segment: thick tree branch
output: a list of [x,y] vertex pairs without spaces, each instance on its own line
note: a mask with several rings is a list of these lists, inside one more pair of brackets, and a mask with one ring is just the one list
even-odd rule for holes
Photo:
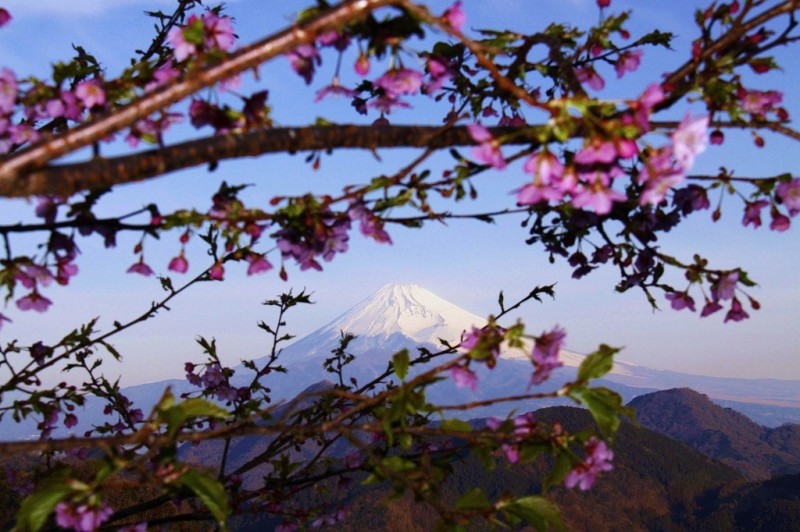
[[[258,156],[263,154],[341,148],[374,149],[388,147],[424,147],[437,149],[474,143],[465,127],[443,128],[439,126],[397,126],[383,127],[343,125],[318,127],[264,129],[241,133],[235,133],[189,141],[162,148],[114,158],[97,158],[87,162],[49,167],[28,173],[22,177],[11,179],[0,178],[0,196],[21,197],[45,194],[68,196],[80,190],[105,188],[113,185],[144,180],[177,170],[216,162],[226,159]],[[497,136],[515,132],[514,143],[534,143],[541,128],[529,128],[530,135],[518,135],[520,128],[493,128],[492,133]]]
[[[147,151],[111,158],[97,158],[84,162],[51,166],[30,172],[13,180],[0,178],[0,197],[26,197],[45,194],[66,197],[83,190],[104,189],[115,185],[146,180],[166,173],[207,164],[214,165],[222,160],[258,156],[271,153],[294,153],[302,151],[329,150],[342,148],[371,149],[401,147],[439,149],[476,144],[465,126],[448,127],[415,125],[378,127],[357,125],[337,125],[264,129],[202,138]],[[495,138],[503,138],[503,144],[537,146],[543,134],[547,133],[546,125],[503,127],[488,128]],[[788,135],[789,129],[778,123],[764,123],[757,126],[730,122],[714,122],[712,127],[749,128],[767,129]],[[652,122],[655,129],[674,129],[678,122]]]

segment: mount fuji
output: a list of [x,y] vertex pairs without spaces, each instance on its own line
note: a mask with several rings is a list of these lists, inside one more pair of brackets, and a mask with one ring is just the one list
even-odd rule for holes
[[[347,368],[347,374],[362,383],[384,371],[392,355],[400,349],[408,349],[413,355],[419,347],[434,352],[442,348],[442,340],[454,345],[459,342],[463,331],[486,325],[486,319],[461,308],[424,288],[413,284],[388,284],[326,325],[288,346],[281,354],[281,363],[290,371],[279,376],[269,384],[275,397],[291,398],[311,384],[330,377],[322,368],[322,363],[339,344],[342,333],[349,333],[356,337],[348,346],[347,352],[355,355],[355,359]],[[739,410],[764,425],[776,426],[786,422],[800,422],[800,382],[774,379],[742,379],[701,376],[649,368],[616,360],[613,370],[599,383],[617,391],[627,400],[652,391],[677,387],[689,387],[708,396],[719,404]],[[476,392],[457,388],[447,380],[432,388],[428,395],[433,401],[439,398],[447,403],[519,394],[528,387],[532,367],[528,354],[532,345],[524,350],[501,351],[501,362],[491,371],[479,371],[479,386]],[[559,356],[565,367],[555,372],[549,385],[557,386],[573,378],[585,355],[563,350]],[[492,408],[469,415],[499,415],[504,413]],[[241,365],[235,369],[243,383],[248,371]],[[548,406],[541,401],[528,405],[517,403],[516,408]],[[258,368],[265,363],[265,359],[255,361]]]
[[[278,362],[289,371],[267,375],[264,384],[271,389],[273,401],[290,400],[310,386],[333,377],[321,367],[323,362],[339,344],[342,332],[356,336],[346,350],[356,358],[345,369],[346,379],[354,378],[361,385],[385,371],[393,353],[406,348],[413,356],[420,347],[435,353],[442,348],[441,339],[453,345],[460,342],[462,332],[485,325],[486,320],[445,300],[426,289],[414,284],[390,284],[382,288],[331,322],[283,349]],[[686,386],[708,396],[717,403],[743,413],[761,425],[775,427],[787,422],[800,423],[800,381],[769,379],[741,379],[700,376],[649,368],[615,360],[614,369],[595,384],[607,386],[621,394],[625,401],[654,391]],[[478,368],[479,384],[476,391],[456,387],[449,379],[432,386],[427,393],[429,400],[443,405],[523,393],[528,387],[533,367],[528,356],[532,344],[523,351],[517,350],[500,352],[501,360],[491,372],[482,365]],[[168,385],[175,394],[198,391],[185,380],[172,379],[123,388],[122,392],[140,409],[149,411]],[[565,366],[554,372],[542,391],[552,389],[574,378],[584,355],[562,350],[559,357]],[[512,407],[520,411],[568,403],[564,400],[519,403],[467,411],[468,417],[505,416]],[[83,412],[79,414],[80,425],[74,429],[78,433],[108,420],[101,414],[102,408],[90,400]],[[36,433],[33,421],[17,424],[2,420],[3,439],[23,439]],[[237,365],[232,380],[234,386],[249,384],[253,373],[243,365]],[[268,356],[254,361],[259,368],[266,364]]]

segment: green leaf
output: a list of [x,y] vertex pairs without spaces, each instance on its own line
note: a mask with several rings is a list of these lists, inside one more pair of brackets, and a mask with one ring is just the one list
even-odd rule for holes
[[410,360],[409,353],[407,349],[403,349],[393,355],[392,360],[393,365],[395,374],[402,380],[404,380],[408,373],[409,364]]
[[447,419],[441,423],[440,428],[445,431],[462,432],[472,432],[472,426],[467,422],[462,420],[456,419]]
[[226,525],[226,521],[229,511],[227,495],[224,487],[218,480],[204,473],[191,469],[181,475],[180,479],[180,483],[194,493],[203,503],[216,520],[222,529],[227,529]]
[[17,514],[17,521],[16,530],[25,531],[36,531],[42,528],[57,504],[63,500],[72,490],[61,478],[60,480],[47,482],[38,490],[24,499]]
[[562,519],[560,511],[557,505],[551,501],[542,497],[536,496],[529,496],[517,499],[502,508],[503,511],[524,519],[529,524],[540,530],[546,530],[550,529],[559,530],[565,530],[565,526]]
[[603,387],[595,388],[578,388],[572,389],[569,393],[570,397],[587,407],[592,415],[601,431],[605,434],[613,433],[618,429],[620,422],[620,415],[625,415],[632,418],[632,410],[622,405],[622,399],[620,395],[610,389]]
[[174,435],[181,426],[187,419],[195,417],[211,417],[220,419],[228,416],[228,412],[223,408],[205,399],[199,398],[190,398],[181,403],[173,404],[174,399],[171,394],[166,396],[159,407],[159,420],[167,425],[169,434]]
[[173,408],[179,408],[182,412],[185,418],[194,417],[205,417],[224,418],[228,416],[227,410],[205,399],[199,398],[190,398],[179,404],[174,406]]
[[552,486],[561,483],[572,468],[572,461],[569,455],[565,452],[561,452],[557,457],[555,462],[549,473],[542,482],[542,488],[543,492]]
[[480,510],[490,508],[491,504],[484,493],[480,488],[474,488],[459,498],[455,503],[455,508],[462,510]]
[[613,368],[613,357],[620,349],[611,347],[603,344],[596,351],[585,358],[580,367],[578,373],[578,380],[585,381],[603,376]]

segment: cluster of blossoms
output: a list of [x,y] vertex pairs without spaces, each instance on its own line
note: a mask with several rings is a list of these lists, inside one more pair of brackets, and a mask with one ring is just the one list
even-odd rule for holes
[[314,269],[321,271],[322,267],[316,258],[321,257],[326,261],[331,261],[337,253],[342,253],[348,250],[349,231],[351,226],[349,218],[343,218],[328,211],[314,217],[312,227],[299,229],[292,227],[286,227],[277,231],[274,235],[277,239],[277,246],[284,259],[293,258],[299,265],[301,270]]
[[564,329],[557,326],[548,332],[545,332],[541,335],[535,338],[535,345],[531,354],[531,359],[535,367],[531,380],[531,385],[536,385],[540,384],[549,378],[553,370],[563,366],[563,362],[559,361],[559,353],[562,348],[566,334]]
[[13,147],[35,141],[40,138],[40,134],[35,128],[35,124],[39,121],[63,118],[75,122],[84,121],[86,111],[93,112],[103,111],[107,102],[106,94],[101,78],[96,78],[79,81],[72,89],[38,84],[25,94],[25,98],[31,102],[25,109],[23,119],[15,120],[16,105],[21,93],[15,73],[4,66],[0,71],[0,154],[9,152]]
[[[511,426],[509,435],[505,442],[501,445],[501,451],[506,458],[511,464],[515,464],[519,461],[520,451],[520,444],[533,433],[537,426],[534,413],[527,413],[518,416],[513,419],[510,424]],[[498,431],[507,429],[509,424],[507,421],[492,417],[486,422],[488,428],[494,431]]]
[[[781,232],[789,229],[791,225],[790,217],[796,216],[800,211],[800,178],[795,178],[790,181],[779,183],[775,190],[775,201],[761,199],[745,202],[745,209],[742,223],[745,227],[751,224],[755,229],[762,225],[761,213],[764,208],[769,206],[771,219],[770,229]],[[779,210],[779,205],[783,206],[790,216],[787,216]]]
[[195,386],[203,388],[205,395],[215,397],[219,400],[225,402],[242,401],[250,400],[251,394],[249,387],[245,386],[236,388],[230,385],[230,378],[233,376],[234,370],[227,368],[223,368],[220,364],[216,362],[198,365],[186,362],[185,366],[186,378],[189,383]]
[[351,222],[358,222],[361,234],[380,243],[391,243],[391,238],[384,228],[383,222],[360,201],[352,201],[345,213],[334,213],[328,205],[315,203],[312,198],[303,198],[304,207],[299,217],[291,215],[293,204],[285,212],[289,217],[280,221],[281,228],[272,235],[277,241],[277,247],[280,251],[284,260],[290,258],[296,261],[302,270],[313,269],[322,270],[322,266],[317,259],[321,257],[325,261],[330,262],[336,254],[347,251]]
[[109,505],[105,504],[98,506],[92,506],[85,504],[74,506],[65,502],[60,502],[55,508],[55,516],[56,524],[60,527],[73,530],[77,532],[91,532],[97,530],[112,515],[113,510]]
[[[120,84],[107,84],[99,73],[81,75],[68,84],[63,80],[51,84],[36,80],[26,91],[22,89],[15,73],[4,66],[0,71],[0,154],[10,152],[14,147],[39,140],[42,136],[37,127],[38,123],[60,119],[77,123],[85,121],[87,114],[105,113],[114,104],[109,96],[109,87],[116,87],[115,91],[121,95],[126,92]],[[167,36],[167,42],[173,47],[173,55],[176,61],[183,62],[199,55],[214,57],[231,49],[235,42],[232,19],[208,11],[201,16],[191,15],[185,26],[173,28]],[[180,113],[162,112],[155,116],[139,120],[131,127],[126,139],[132,147],[136,147],[142,139],[152,143],[159,142],[163,133],[173,124],[184,119]],[[150,91],[179,77],[181,71],[169,61],[150,70],[144,69],[133,82],[142,84],[145,91]],[[25,106],[20,118],[16,119],[16,105],[23,102]],[[226,86],[238,86],[238,78],[225,82]],[[4,10],[6,23],[11,17]]]
[[[705,304],[701,312],[701,318],[715,313],[723,308],[721,302],[731,301],[731,306],[725,317],[725,322],[731,321],[738,322],[750,317],[744,310],[740,301],[736,296],[737,285],[740,281],[740,273],[737,269],[720,275],[712,282],[710,300],[707,296]],[[693,312],[696,310],[694,299],[686,292],[670,292],[665,296],[670,302],[673,309],[678,310],[687,309]],[[751,305],[757,309],[759,305],[751,298]]]
[[[756,229],[762,225],[761,211],[769,205],[772,221],[769,227],[775,231],[786,231],[792,223],[789,217],[797,216],[800,211],[800,178],[792,178],[778,183],[774,191],[774,198],[745,201],[745,211],[742,223],[745,227],[751,225]],[[700,314],[703,318],[722,310],[724,301],[730,301],[730,306],[725,316],[725,322],[731,321],[738,322],[750,317],[744,309],[741,301],[736,295],[738,285],[743,282],[742,273],[738,270],[710,274],[708,279],[711,285],[710,296],[704,294],[705,302]],[[685,212],[708,208],[709,203],[703,188],[691,185],[676,192],[675,203]],[[696,312],[696,303],[687,290],[668,292],[665,296],[674,310],[688,309],[692,312]],[[755,310],[759,309],[759,303],[747,295],[751,307]],[[686,273],[691,283],[696,282],[695,274],[690,271]],[[779,210],[780,205],[784,208],[787,216]]]
[[[46,252],[44,259],[38,264],[31,259],[27,258],[18,259],[7,267],[6,283],[10,291],[17,284],[30,291],[24,296],[16,300],[16,306],[23,311],[45,312],[52,303],[50,299],[41,294],[41,288],[50,286],[53,281],[57,284],[63,286],[69,284],[71,278],[78,274],[78,266],[74,263],[79,251],[74,241],[74,237],[66,235],[57,231],[52,231],[45,248]],[[51,223],[55,220],[56,210],[59,203],[51,198],[40,198],[36,210],[36,215],[45,219],[46,223]],[[82,229],[82,233],[89,234],[94,229],[90,226]],[[4,321],[11,321],[0,313],[0,328]]]
[[[663,201],[668,191],[683,181],[696,156],[706,150],[708,117],[693,117],[687,114],[672,135],[670,145],[641,153],[635,139],[590,137],[569,161],[563,161],[546,147],[531,156],[524,164],[524,171],[533,175],[533,181],[518,190],[516,199],[521,206],[563,202],[568,197],[571,204],[578,208],[590,208],[600,216],[610,213],[615,202],[627,201],[627,196],[613,187],[615,180],[627,174],[621,163],[642,157],[642,168],[635,176],[635,182],[643,188],[639,199],[640,205],[657,205]],[[634,125],[642,135],[650,130],[649,115],[652,108],[664,99],[664,94],[660,86],[654,84],[630,105],[632,112],[623,116],[623,125]],[[480,162],[499,169],[505,168],[506,164],[498,142],[483,125],[471,124],[468,131],[477,144],[472,153]]]
[[[471,331],[462,333],[461,348],[467,351],[469,359],[485,363],[490,369],[495,366],[500,355],[508,330],[498,326],[491,324],[483,328],[473,327]],[[559,353],[563,346],[566,333],[562,328],[557,326],[535,338],[534,346],[530,354],[530,358],[535,368],[532,374],[530,385],[540,384],[549,378],[553,370],[564,365],[559,359]],[[466,365],[457,364],[450,367],[450,374],[456,386],[476,390],[478,381],[477,374]]]
[[[443,56],[434,54],[425,54],[425,72],[405,67],[401,64],[390,68],[377,78],[370,82],[361,84],[356,90],[341,85],[338,65],[331,83],[318,91],[315,98],[317,102],[330,95],[352,98],[352,106],[361,114],[367,114],[367,108],[373,108],[381,113],[381,118],[376,121],[378,125],[387,123],[383,115],[390,114],[395,108],[407,108],[411,106],[402,97],[422,93],[433,96],[440,91],[444,83],[454,75],[456,67],[451,60]],[[317,69],[322,63],[321,48],[333,48],[341,55],[351,46],[352,38],[345,30],[325,32],[312,43],[300,45],[285,55],[291,67],[308,85],[312,82]],[[466,21],[466,17],[461,7],[461,2],[456,2],[441,15],[441,22],[458,32]],[[371,70],[370,57],[359,43],[359,52],[353,67],[357,76],[366,77]],[[372,50],[373,46],[366,46],[367,50]]]
[[221,17],[209,10],[201,16],[191,15],[184,26],[173,28],[167,36],[167,40],[174,49],[174,58],[179,61],[185,61],[200,53],[225,52],[232,48],[236,39],[233,29],[232,19],[228,17]]
[[604,441],[600,440],[593,436],[586,442],[585,447],[586,456],[583,461],[575,466],[567,475],[564,480],[566,488],[573,488],[576,486],[581,490],[585,491],[590,489],[593,485],[599,473],[609,471],[613,469],[611,462],[614,457],[613,451],[609,449]]

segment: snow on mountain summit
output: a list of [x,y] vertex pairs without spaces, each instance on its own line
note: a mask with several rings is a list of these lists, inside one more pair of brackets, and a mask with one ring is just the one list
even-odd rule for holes
[[346,331],[358,336],[387,338],[394,334],[401,334],[417,342],[438,344],[438,337],[453,343],[460,341],[461,333],[473,326],[481,326],[485,324],[485,319],[468,312],[415,284],[388,284],[372,295],[329,324],[326,329]]
[[329,356],[330,350],[337,345],[342,332],[348,333],[357,337],[349,346],[351,352],[363,352],[374,350],[388,351],[424,345],[429,348],[440,347],[440,338],[454,344],[459,342],[463,331],[486,324],[485,319],[468,312],[415,284],[388,284],[347,311],[336,319],[286,348],[287,354],[296,359],[305,359],[321,355]]
[[[486,319],[465,310],[418,285],[412,284],[388,284],[328,324],[296,342],[285,349],[286,362],[307,360],[323,356],[327,357],[338,344],[343,332],[357,336],[348,347],[348,351],[355,354],[378,351],[384,355],[389,355],[403,348],[413,349],[422,346],[432,349],[441,348],[440,338],[453,345],[459,343],[463,332],[486,325]],[[526,341],[528,345],[525,350],[503,350],[501,358],[528,360],[533,343]],[[562,350],[561,359],[565,365],[575,367],[581,364],[583,356]]]

